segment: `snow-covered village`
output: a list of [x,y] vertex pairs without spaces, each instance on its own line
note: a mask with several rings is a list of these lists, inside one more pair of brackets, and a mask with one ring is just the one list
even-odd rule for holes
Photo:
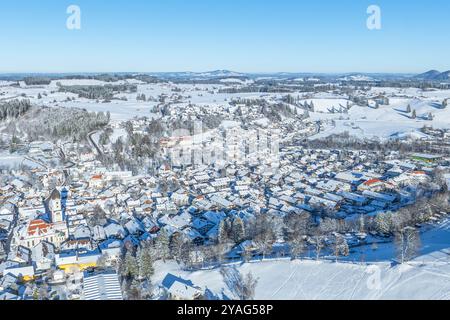
[[[434,0],[429,3],[379,0],[376,5],[360,1],[229,0],[225,1],[96,1],[78,0],[73,2],[20,0],[0,5],[0,33],[3,45],[0,51],[0,301],[71,301],[150,301],[180,307],[176,315],[206,317],[219,312],[219,308],[190,309],[192,305],[223,303],[224,315],[264,315],[284,309],[268,302],[327,300],[450,300],[450,66],[448,62],[449,1]],[[164,312],[176,314],[169,306]]]
[[[0,226],[1,230],[1,299],[247,299],[390,298],[413,294],[420,298],[436,297],[449,291],[445,273],[449,235],[450,127],[447,104],[450,91],[447,85],[430,83],[428,88],[401,88],[380,86],[376,80],[270,78],[270,91],[256,92],[267,87],[266,79],[221,71],[193,76],[198,84],[192,84],[180,74],[176,78],[136,75],[101,75],[84,79],[62,79],[25,78],[19,81],[3,81],[1,89],[2,133]],[[390,280],[379,290],[368,290],[365,279],[375,265]],[[433,287],[411,293],[411,286],[421,286],[432,281]],[[414,86],[422,76],[396,81]],[[411,282],[403,283],[404,277],[419,277]],[[442,274],[430,271],[442,267]],[[339,285],[339,294],[330,289]]]

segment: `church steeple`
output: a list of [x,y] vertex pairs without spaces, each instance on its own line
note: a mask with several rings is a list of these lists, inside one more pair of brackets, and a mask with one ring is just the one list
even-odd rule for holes
[[60,191],[56,189],[54,189],[51,194],[49,198],[49,203],[48,203],[51,216],[51,219],[53,223],[63,222],[63,215],[62,210],[61,195]]

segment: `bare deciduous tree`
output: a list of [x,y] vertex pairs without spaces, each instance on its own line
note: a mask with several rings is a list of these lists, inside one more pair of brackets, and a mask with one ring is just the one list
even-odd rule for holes
[[420,249],[420,245],[421,245],[419,232],[414,228],[410,227],[406,227],[397,231],[395,234],[395,242],[397,254],[397,258],[402,264],[409,261],[415,257],[419,253]]

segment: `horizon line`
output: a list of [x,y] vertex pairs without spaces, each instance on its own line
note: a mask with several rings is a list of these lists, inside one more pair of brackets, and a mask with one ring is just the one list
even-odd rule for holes
[[226,69],[213,69],[215,70],[199,71],[11,71],[0,71],[0,75],[21,75],[25,74],[46,75],[52,74],[57,75],[65,75],[88,74],[159,74],[182,73],[191,73],[195,74],[210,73],[220,71],[242,74],[259,75],[288,74],[300,74],[323,75],[340,75],[363,74],[370,74],[374,75],[379,74],[404,75],[408,75],[424,73],[431,71],[437,71],[442,73],[450,71],[450,70],[444,71],[440,71],[436,69],[430,69],[424,72],[406,72],[384,71],[372,71],[374,72],[361,71],[326,72],[298,71],[262,71],[252,72],[238,71]]

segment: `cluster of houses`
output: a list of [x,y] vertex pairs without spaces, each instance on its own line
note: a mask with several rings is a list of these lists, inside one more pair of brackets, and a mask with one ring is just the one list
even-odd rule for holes
[[[316,150],[275,145],[279,136],[288,136],[291,128],[288,120],[274,128],[260,121],[247,130],[226,123],[209,133],[203,143],[210,143],[225,130],[235,130],[234,135],[248,143],[244,150],[236,143],[226,143],[224,151],[228,157],[223,161],[214,161],[210,163],[182,163],[162,164],[155,174],[136,175],[128,171],[110,171],[89,151],[79,153],[71,151],[71,143],[67,143],[59,149],[46,144],[34,152],[34,162],[41,162],[43,153],[61,152],[73,161],[73,165],[51,170],[44,161],[31,170],[35,180],[32,184],[29,177],[19,170],[14,171],[14,179],[0,180],[0,297],[15,298],[10,289],[21,283],[31,281],[51,272],[57,283],[68,275],[97,267],[100,258],[105,258],[108,265],[118,261],[124,246],[138,246],[141,242],[157,237],[162,230],[169,236],[179,233],[197,246],[217,243],[220,222],[229,217],[240,217],[246,226],[256,215],[268,213],[282,217],[289,214],[307,212],[327,212],[341,219],[351,219],[362,214],[373,215],[388,210],[394,210],[411,202],[414,198],[413,189],[420,184],[430,182],[430,174],[435,166],[447,163],[449,159],[438,155],[414,154],[404,160],[395,151],[380,157],[377,152],[362,151]],[[119,298],[115,276],[107,274],[85,281],[90,286],[84,294],[93,299],[110,296]],[[271,129],[265,145],[269,147],[258,154],[256,159],[247,158],[243,162],[239,154],[253,144],[248,142]],[[186,138],[176,136],[176,142],[166,138],[163,148],[168,157],[182,145],[183,151],[194,152],[197,146]],[[195,296],[199,293],[197,288],[176,280],[166,287],[175,295],[183,296],[179,290],[185,289]],[[112,281],[116,289],[106,293],[95,284]],[[132,129],[137,130],[147,123],[138,121]],[[187,111],[200,112],[192,106],[187,106]]]
[[[382,211],[398,208],[412,199],[407,189],[428,181],[433,165],[448,160],[434,155],[415,154],[409,159],[398,160],[394,152],[383,161],[374,161],[376,154],[362,151],[346,152],[335,150],[308,150],[296,147],[281,148],[276,171],[264,164],[249,165],[232,163],[217,168],[213,165],[204,165],[181,167],[162,166],[156,175],[133,176],[131,172],[109,172],[93,157],[86,154],[80,155],[79,164],[69,169],[71,177],[70,184],[57,187],[44,193],[27,183],[6,184],[0,187],[3,204],[0,210],[0,224],[2,239],[0,271],[0,290],[5,290],[14,283],[33,280],[41,274],[53,270],[61,270],[68,274],[96,267],[101,256],[106,257],[109,263],[117,261],[124,245],[137,246],[140,242],[156,237],[163,229],[169,236],[178,232],[196,244],[216,243],[220,221],[228,217],[240,217],[246,225],[258,213],[269,213],[282,216],[292,213],[323,211],[334,212],[338,218],[347,218],[357,214],[375,214]],[[164,190],[160,181],[171,181],[177,190]],[[53,171],[38,175],[45,186],[49,175],[59,175]]]
[[383,95],[369,96],[365,95],[357,95],[350,97],[350,100],[357,105],[367,107],[365,106],[374,107],[388,105],[390,104],[390,100],[387,96]]

